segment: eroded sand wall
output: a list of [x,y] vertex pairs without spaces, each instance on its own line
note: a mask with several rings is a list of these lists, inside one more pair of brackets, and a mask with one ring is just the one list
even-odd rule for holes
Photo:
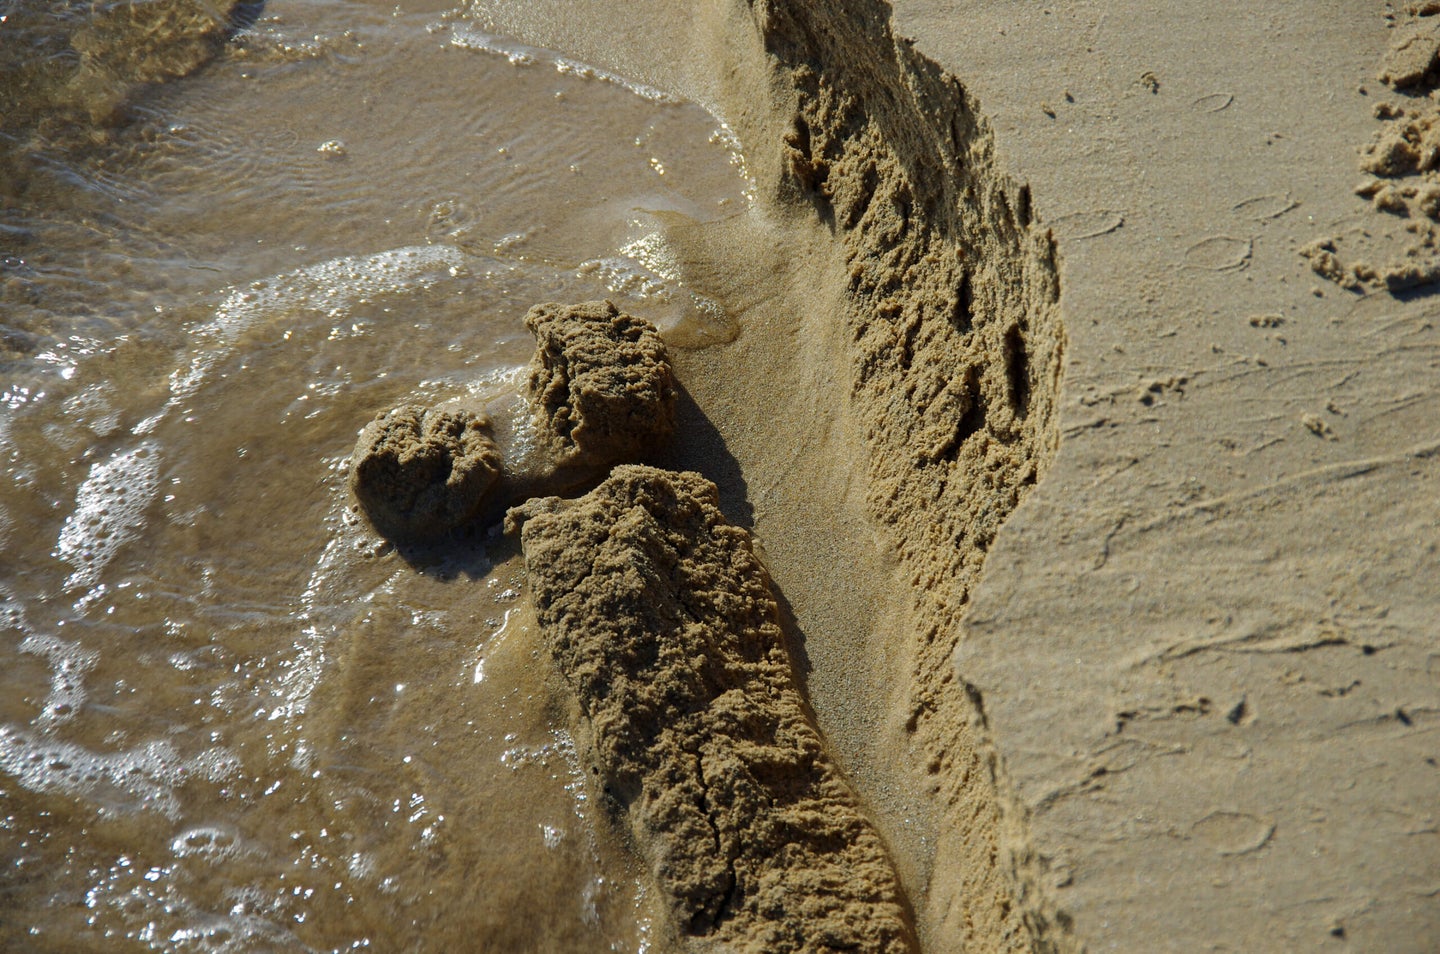
[[1050,232],[1032,221],[1028,188],[1007,179],[996,167],[990,134],[959,82],[891,36],[883,3],[851,2],[826,5],[763,3],[753,7],[778,87],[793,89],[796,110],[785,138],[776,201],[810,203],[843,248],[849,276],[839,316],[849,336],[850,399],[869,451],[869,508],[890,533],[912,590],[915,618],[910,723],[938,786],[941,831],[935,869],[950,873],[932,882],[931,912],[942,936],[963,938],[968,949],[1020,949],[1052,943],[1053,923],[1031,877],[1021,819],[1009,807],[994,752],[985,737],[979,697],[965,692],[951,663],[964,609],[996,532],[1043,472],[1057,445],[1055,411],[1063,348],[1055,251]]
[[[726,305],[742,324],[734,344],[676,358],[678,374],[697,404],[679,461],[722,482],[722,502],[743,524],[749,514],[799,630],[816,714],[892,844],[911,839],[899,853],[923,940],[933,951],[1067,948],[1066,931],[1037,888],[1023,814],[1006,790],[1002,762],[987,737],[981,701],[952,665],[965,608],[999,528],[1044,472],[1057,447],[1055,412],[1064,348],[1055,247],[1048,230],[1033,220],[1028,190],[1000,170],[990,130],[961,84],[890,33],[888,5],[872,0],[811,3],[698,3],[682,63],[662,51],[647,75],[706,101],[740,138],[756,188],[756,220],[715,229],[671,228],[691,282]],[[621,69],[634,58],[634,37],[618,44],[612,62]],[[591,33],[585,55],[605,61],[606,40]],[[501,3],[499,26],[535,25],[532,14],[507,20]],[[693,425],[714,427],[703,449]],[[904,708],[891,731],[889,709]]]

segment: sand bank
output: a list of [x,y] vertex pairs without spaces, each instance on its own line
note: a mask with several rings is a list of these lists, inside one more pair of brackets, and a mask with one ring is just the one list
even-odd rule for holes
[[[1433,728],[1436,456],[1435,324],[1426,281],[1339,289],[1314,273],[1301,248],[1337,235],[1376,246],[1375,262],[1430,254],[1407,220],[1354,195],[1361,149],[1376,139],[1376,98],[1398,99],[1376,79],[1397,13],[1295,4],[1166,12],[1129,2],[1039,7],[915,1],[899,4],[898,28],[917,42],[891,41],[880,4],[708,6],[695,20],[711,31],[659,58],[636,55],[672,19],[658,12],[625,40],[607,41],[579,15],[554,28],[535,12],[496,20],[696,95],[736,128],[758,183],[759,221],[671,232],[688,257],[689,278],[742,318],[735,344],[677,358],[693,442],[678,462],[717,477],[727,513],[754,529],[795,632],[816,717],[891,845],[929,950],[1014,950],[1083,944],[1096,950],[1303,949],[1429,950],[1440,931],[1435,895],[1434,767],[1423,742]],[[1001,174],[997,153],[1033,184],[1027,191]],[[1402,99],[1380,118],[1408,117],[1426,104]]]

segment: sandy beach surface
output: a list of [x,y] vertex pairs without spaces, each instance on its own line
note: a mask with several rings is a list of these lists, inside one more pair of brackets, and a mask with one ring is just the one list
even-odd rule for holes
[[897,25],[979,94],[1007,162],[1033,185],[1036,208],[1061,237],[1067,358],[1056,465],[1001,535],[966,621],[956,669],[977,686],[1056,898],[1092,950],[1431,950],[1440,939],[1440,842],[1436,839],[1437,575],[1437,347],[1432,290],[1343,289],[1317,275],[1297,250],[1334,235],[1365,243],[1376,266],[1416,262],[1414,225],[1427,218],[1381,212],[1351,190],[1364,181],[1359,152],[1381,133],[1380,103],[1415,103],[1378,81],[1383,54],[1412,26],[1404,5],[1226,4],[1163,12],[1144,4],[901,4]]
[[[1094,950],[1432,950],[1440,935],[1433,734],[1437,708],[1436,579],[1436,333],[1429,289],[1333,281],[1313,265],[1312,242],[1362,245],[1374,270],[1428,264],[1426,215],[1380,208],[1360,194],[1362,152],[1382,131],[1383,103],[1428,102],[1422,86],[1399,93],[1378,79],[1388,48],[1429,27],[1408,8],[1333,4],[1213,5],[1200,10],[1125,3],[981,4],[901,1],[894,29],[963,83],[994,131],[997,168],[1028,182],[1036,215],[1058,238],[1065,373],[1054,395],[1056,447],[1041,481],[996,536],[958,625],[951,671],[969,696],[940,702],[941,719],[967,713],[979,750],[996,754],[995,809],[974,808],[969,794],[940,794],[927,832],[915,836],[900,751],[930,746],[930,772],[969,774],[948,744],[919,734],[882,661],[905,642],[906,586],[967,601],[956,576],[906,576],[905,533],[872,496],[885,436],[864,435],[864,385],[846,389],[848,343],[801,319],[788,364],[774,355],[784,330],[741,352],[762,383],[730,387],[745,371],[711,358],[687,382],[738,463],[757,534],[801,627],[817,717],[891,827],[929,943],[939,951],[1078,944]],[[1029,878],[1038,916],[1023,942],[1003,912],[982,927],[986,887],[948,837],[966,814],[985,818],[965,835],[1011,852],[1007,899]],[[751,164],[761,167],[764,143],[745,142]]]
[[[293,44],[280,13],[197,77],[171,83],[166,130],[115,172],[208,188],[210,172],[163,145],[184,123],[265,123],[225,87],[313,96],[312,115],[346,117],[344,137],[297,118],[309,172],[278,138],[265,154],[302,203],[342,184],[361,241],[298,215],[272,252],[264,203],[237,192],[235,223],[257,246],[232,254],[220,228],[193,254],[200,267],[134,292],[138,316],[161,294],[185,319],[154,331],[118,308],[93,335],[122,343],[55,381],[40,361],[90,294],[74,274],[115,267],[101,238],[182,234],[193,211],[124,233],[101,190],[46,220],[35,192],[7,200],[6,241],[75,242],[49,276],[7,282],[6,358],[15,375],[0,436],[17,487],[58,488],[47,506],[0,497],[11,700],[0,707],[0,805],[5,811],[0,947],[58,951],[120,938],[137,950],[335,950],[373,942],[405,949],[776,951],[1436,951],[1440,941],[1440,337],[1440,4],[1168,4],[1123,0],[598,2],[479,0],[458,10],[424,1],[342,33],[336,10],[315,8],[316,50]],[[402,451],[437,420],[474,442],[496,408],[520,421],[539,404],[536,478],[515,473],[516,435],[464,446],[483,480],[400,524],[431,542],[391,546],[360,516],[350,444],[377,411],[404,406]],[[495,169],[471,167],[459,137],[423,142],[443,178],[404,177],[411,134],[369,139],[376,104],[304,80],[404,83],[428,128],[468,108],[447,75],[459,50],[470,83],[497,84],[515,114],[564,116],[548,137],[470,129]],[[531,304],[610,297],[617,303],[533,312],[552,337],[532,360],[521,320]],[[542,487],[500,530],[491,488]],[[546,471],[546,439],[597,472]],[[575,333],[569,313],[589,315],[630,345]],[[389,457],[376,492],[413,494]],[[623,142],[594,134],[594,116],[624,118]],[[242,484],[206,462],[246,458],[254,446]],[[494,344],[476,358],[474,310]],[[107,639],[131,639],[139,675]],[[537,60],[562,78],[526,86]],[[201,597],[172,582],[202,573]]]

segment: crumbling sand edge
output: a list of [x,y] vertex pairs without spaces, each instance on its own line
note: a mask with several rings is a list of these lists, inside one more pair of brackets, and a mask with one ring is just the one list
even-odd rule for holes
[[605,795],[646,859],[683,944],[697,949],[782,954],[835,951],[910,952],[918,950],[912,919],[886,848],[825,748],[794,678],[768,576],[753,551],[749,534],[723,519],[716,486],[698,475],[625,464],[579,501],[537,497],[509,512],[506,529],[520,534],[547,652],[580,706],[586,730],[580,733]]
[[[728,494],[764,493],[808,469],[827,483],[736,502],[741,517],[750,508],[790,603],[806,603],[824,618],[799,616],[812,659],[830,651],[826,620],[871,631],[865,651],[855,651],[859,633],[825,664],[842,667],[883,658],[907,687],[909,739],[875,738],[875,745],[907,749],[911,767],[875,763],[869,780],[918,794],[923,825],[938,823],[938,847],[911,869],[921,942],[934,951],[1070,950],[1078,946],[1041,885],[1024,809],[1005,781],[1003,762],[987,734],[981,700],[954,667],[963,616],[999,528],[1046,471],[1058,448],[1057,411],[1065,338],[1060,312],[1057,255],[1051,234],[1031,213],[1028,190],[1002,173],[988,125],[962,85],[890,31],[890,8],[880,0],[724,0],[718,3],[573,6],[553,0],[473,0],[492,27],[568,51],[696,99],[722,119],[739,140],[755,188],[757,231],[747,247],[744,222],[713,229],[666,230],[687,263],[686,279],[735,308],[742,327],[734,343],[677,362],[678,374],[725,446],[686,459],[686,467],[729,467]],[[852,601],[833,613],[815,545],[832,532],[847,535],[823,546],[847,557],[872,552],[872,534],[855,537],[847,494],[858,485],[866,499],[860,506],[898,560],[900,614],[885,600],[883,622]],[[860,692],[854,706],[869,719],[888,702]],[[810,464],[793,463],[801,453],[843,454]],[[866,564],[870,571],[889,572],[889,552]],[[892,823],[912,808],[891,805]]]
[[[844,253],[849,275],[838,320],[847,332],[851,406],[868,446],[869,510],[893,542],[912,590],[914,655],[909,724],[936,784],[942,831],[935,869],[955,871],[953,897],[937,879],[928,900],[934,937],[958,940],[966,950],[1056,950],[1074,947],[1066,922],[1044,895],[1028,842],[1024,809],[1007,789],[1001,760],[985,728],[982,701],[953,666],[965,609],[999,528],[1037,482],[1058,448],[1057,410],[1065,340],[1059,305],[1059,269],[1053,235],[1031,215],[1029,190],[999,171],[990,130],[959,82],[889,31],[889,7],[878,0],[840,0],[824,4],[755,0],[749,7],[766,53],[774,102],[794,112],[762,126],[785,126],[778,157],[760,196],[781,212],[807,206],[828,226]],[[746,146],[757,129],[740,128]]]

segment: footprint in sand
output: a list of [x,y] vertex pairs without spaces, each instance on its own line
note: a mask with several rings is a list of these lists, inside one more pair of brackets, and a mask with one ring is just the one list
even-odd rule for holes
[[1248,265],[1253,249],[1253,240],[1216,235],[1206,238],[1190,246],[1185,253],[1185,264],[1190,267],[1214,271],[1228,271],[1242,269]]
[[1202,112],[1219,112],[1231,106],[1235,100],[1232,94],[1217,92],[1197,98],[1192,103],[1192,107]]
[[1245,813],[1229,811],[1214,811],[1195,822],[1191,827],[1192,834],[1200,841],[1210,846],[1220,856],[1231,856],[1248,854],[1259,850],[1272,839],[1276,827],[1273,821]]
[[1299,203],[1294,200],[1289,191],[1254,196],[1232,206],[1233,211],[1247,218],[1252,218],[1258,221],[1265,221],[1275,219],[1297,207]]
[[1060,216],[1050,223],[1062,239],[1075,240],[1094,238],[1115,232],[1125,224],[1124,214],[1118,211],[1106,209],[1098,209],[1071,213]]

